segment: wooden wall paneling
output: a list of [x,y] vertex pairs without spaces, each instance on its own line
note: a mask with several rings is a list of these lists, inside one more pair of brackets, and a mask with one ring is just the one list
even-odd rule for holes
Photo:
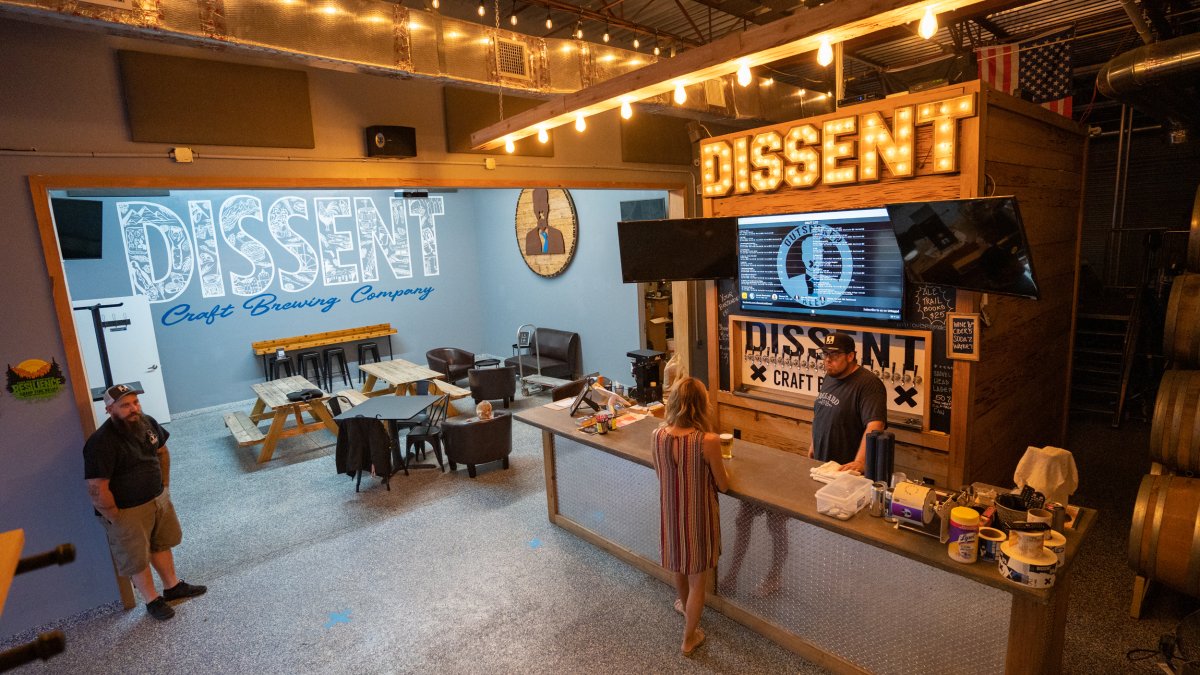
[[718,200],[712,210],[714,216],[733,216],[786,213],[862,207],[875,207],[890,203],[926,200],[941,200],[958,198],[961,188],[959,175],[941,175],[916,179],[886,180],[875,183],[849,185],[833,187],[824,190],[810,189],[786,189],[771,193],[764,193]]
[[[1087,182],[1087,159],[1090,146],[1090,136],[1085,138],[1083,152],[1079,163],[1085,169],[1081,178],[1076,225],[1074,259],[1075,263],[1073,283],[1071,297],[1073,304],[1071,312],[1070,325],[1068,330],[1069,340],[1065,367],[1068,375],[1073,372],[1074,346],[1078,314],[1078,302],[1081,278],[1083,227],[1084,229]],[[1062,402],[1060,436],[1064,441],[1067,437],[1067,429],[1069,421],[1070,399],[1070,386]],[[1200,191],[1197,198],[1200,199]]]

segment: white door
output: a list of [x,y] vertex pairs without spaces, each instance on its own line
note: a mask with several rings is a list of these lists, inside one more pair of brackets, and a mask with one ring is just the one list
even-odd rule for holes
[[[144,392],[139,398],[144,412],[162,423],[170,422],[169,413],[149,302],[144,296],[117,297],[73,302],[75,328],[86,369],[89,388],[93,390],[93,399],[100,394],[105,384],[92,312],[85,309],[96,305],[121,305],[99,310],[111,371],[113,384],[136,384]],[[102,400],[92,402],[97,425],[103,422],[107,417]]]

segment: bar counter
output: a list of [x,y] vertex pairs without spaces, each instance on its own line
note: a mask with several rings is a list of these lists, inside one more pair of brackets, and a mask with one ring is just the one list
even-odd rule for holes
[[[838,673],[1054,673],[1060,670],[1071,567],[1078,547],[1095,517],[1095,511],[1083,508],[1073,530],[1067,531],[1067,552],[1052,589],[1029,589],[1001,578],[994,563],[960,564],[948,558],[947,547],[931,537],[898,528],[862,511],[845,522],[816,512],[815,492],[824,485],[809,478],[815,460],[735,439],[732,459],[725,462],[730,474],[730,491],[720,496],[722,551],[716,574],[724,582],[710,585],[708,605],[815,663]],[[542,430],[549,520],[670,584],[672,576],[660,567],[658,487],[651,460],[651,432],[661,421],[651,417],[604,435],[583,434],[566,411],[538,407],[517,413],[517,419]],[[744,504],[754,512],[747,550],[733,583],[727,583],[737,534],[736,519]],[[786,550],[778,588],[764,588],[761,583],[773,563],[773,531],[786,531]]]

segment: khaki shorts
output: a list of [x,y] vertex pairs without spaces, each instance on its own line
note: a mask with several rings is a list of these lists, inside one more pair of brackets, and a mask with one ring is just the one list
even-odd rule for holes
[[167,489],[156,498],[137,506],[118,510],[115,521],[110,523],[103,517],[99,518],[105,529],[112,554],[119,574],[123,576],[132,576],[145,570],[149,564],[150,553],[168,550],[178,545],[182,540],[181,528]]

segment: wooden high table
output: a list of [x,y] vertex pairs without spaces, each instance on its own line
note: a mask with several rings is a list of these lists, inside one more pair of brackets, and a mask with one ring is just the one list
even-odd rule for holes
[[[324,428],[336,436],[338,428],[326,403],[328,396],[323,394],[307,401],[291,401],[286,397],[289,392],[320,388],[302,377],[293,376],[251,385],[258,397],[249,415],[239,412],[229,413],[224,416],[225,421],[241,447],[263,443],[258,459],[258,463],[269,461],[279,439],[305,434]],[[257,426],[258,422],[270,418],[272,422],[265,436]],[[302,416],[306,410],[316,421],[305,423]],[[295,417],[295,426],[287,426],[288,417]]]
[[[756,509],[749,531],[749,544],[736,584],[709,593],[708,605],[826,669],[841,673],[971,672],[976,673],[1054,673],[1060,670],[1072,567],[1076,551],[1095,517],[1095,511],[1081,508],[1074,529],[1066,531],[1067,549],[1052,589],[1029,589],[1001,578],[994,563],[961,564],[950,559],[945,545],[930,537],[897,528],[862,511],[845,522],[817,513],[815,491],[824,486],[808,476],[815,460],[735,439],[732,459],[727,462],[731,480],[730,492],[720,496],[723,553],[716,572],[723,577],[728,570],[737,534],[735,520],[742,507]],[[580,433],[566,411],[539,407],[517,413],[517,419],[542,429],[549,520],[671,585],[673,576],[660,567],[658,485],[651,463],[651,432],[661,421],[651,417],[602,436]],[[771,565],[773,540],[765,519],[783,519],[787,554],[782,566],[782,588],[762,595],[756,587]]]

